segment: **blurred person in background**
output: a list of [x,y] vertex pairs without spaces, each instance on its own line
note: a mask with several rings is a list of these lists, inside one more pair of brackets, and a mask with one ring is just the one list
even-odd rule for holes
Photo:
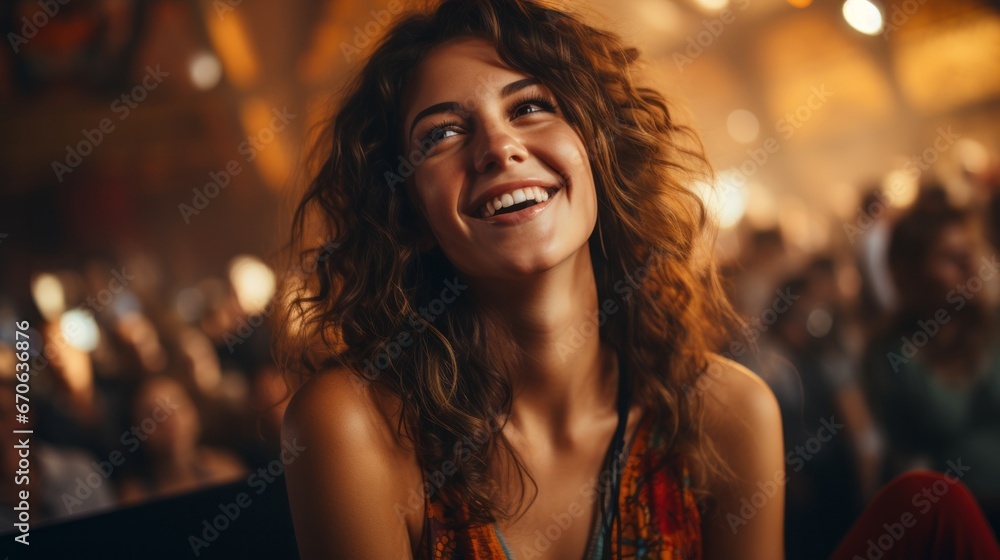
[[201,422],[198,412],[188,393],[178,381],[164,376],[156,376],[141,382],[131,403],[131,437],[122,437],[129,452],[134,454],[127,464],[130,472],[121,482],[121,498],[123,502],[132,503],[192,490],[208,485],[233,481],[245,475],[247,469],[236,456],[227,450],[200,445]]
[[887,317],[866,355],[866,383],[871,404],[888,438],[884,479],[917,466],[945,471],[955,464],[969,467],[962,480],[982,504],[995,530],[1000,510],[1000,396],[1000,340],[993,290],[998,274],[996,254],[984,255],[984,236],[973,213],[951,206],[943,189],[928,188],[894,227],[887,256],[899,297],[899,306]]
[[[64,269],[53,274],[64,291],[58,306],[51,309],[41,327],[43,355],[38,358],[40,376],[33,379],[38,437],[61,446],[85,448],[93,457],[108,457],[111,452],[125,452],[126,468],[114,470],[111,477],[116,485],[129,471],[123,493],[130,502],[184,489],[192,489],[220,481],[215,472],[242,472],[244,460],[264,464],[276,456],[256,428],[259,414],[251,405],[250,374],[241,364],[255,365],[267,351],[266,329],[258,329],[249,337],[237,330],[236,321],[201,321],[208,315],[221,316],[210,306],[183,319],[173,308],[159,304],[160,277],[155,260],[144,258],[121,266],[110,256],[85,260],[82,274]],[[169,377],[172,390],[181,387],[187,412],[181,420],[163,425],[149,419],[160,434],[126,431],[125,442],[118,420],[127,417],[126,426],[141,426],[157,409],[134,401],[146,385],[159,391]],[[197,287],[215,286],[217,300],[225,302],[232,298],[225,280],[203,280]],[[220,342],[216,345],[202,329],[212,327]],[[226,317],[241,318],[224,305]],[[190,442],[193,436],[203,447],[195,449]],[[89,343],[80,345],[80,333],[85,333]],[[232,341],[232,351],[223,343],[227,335]],[[36,307],[52,302],[35,298]],[[77,323],[64,321],[70,311]],[[136,406],[149,409],[144,413],[136,412]]]
[[986,208],[986,236],[994,250],[1000,250],[1000,161],[994,156],[992,164],[979,173],[966,173],[970,181],[975,188],[977,193],[982,197]]
[[876,472],[878,446],[872,419],[863,398],[854,372],[855,362],[847,340],[848,300],[837,287],[835,261],[828,257],[817,257],[800,273],[781,283],[771,293],[783,295],[751,321],[750,327],[762,331],[759,344],[759,361],[753,367],[772,388],[781,406],[786,453],[787,485],[786,550],[789,560],[826,558],[855,521],[867,499],[873,495],[877,487]]
[[857,223],[850,224],[858,228],[849,232],[849,239],[855,251],[855,258],[862,281],[858,310],[861,318],[868,325],[874,324],[895,305],[896,294],[889,269],[887,254],[892,225],[899,211],[878,185],[872,185],[862,198],[861,213]]
[[725,264],[722,268],[727,279],[726,288],[735,308],[743,315],[754,315],[771,303],[773,286],[792,273],[792,265],[787,255],[788,249],[780,229],[772,228],[761,230],[753,230],[747,234],[747,242],[741,245],[739,257],[733,261]]

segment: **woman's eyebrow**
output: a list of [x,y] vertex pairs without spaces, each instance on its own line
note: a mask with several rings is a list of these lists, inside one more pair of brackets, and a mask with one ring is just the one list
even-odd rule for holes
[[409,135],[412,137],[415,126],[420,120],[430,115],[445,113],[461,113],[461,107],[459,103],[455,102],[443,102],[431,106],[423,110],[416,115],[412,121]]
[[[420,120],[430,115],[446,113],[458,113],[462,112],[460,104],[456,102],[443,102],[431,106],[419,112],[412,121],[409,135],[412,137],[415,126]],[[539,79],[532,77],[528,77],[510,83],[504,86],[501,90],[501,97],[508,97],[521,90],[531,86],[540,84]]]
[[537,85],[541,83],[537,78],[530,77],[515,81],[503,87],[501,91],[501,97],[508,97],[521,90],[533,85]]

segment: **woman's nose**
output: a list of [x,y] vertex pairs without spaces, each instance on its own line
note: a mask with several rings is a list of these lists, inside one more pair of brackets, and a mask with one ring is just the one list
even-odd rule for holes
[[521,140],[510,127],[503,124],[496,124],[488,126],[481,127],[476,140],[475,168],[478,173],[484,174],[505,168],[515,162],[524,162],[528,156],[527,151]]

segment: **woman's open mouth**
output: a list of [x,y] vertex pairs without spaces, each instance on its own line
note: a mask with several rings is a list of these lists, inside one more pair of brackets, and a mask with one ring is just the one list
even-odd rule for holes
[[478,211],[478,217],[482,219],[488,219],[492,217],[518,213],[536,206],[543,205],[560,191],[563,187],[552,187],[533,186],[516,189],[495,197],[484,204]]

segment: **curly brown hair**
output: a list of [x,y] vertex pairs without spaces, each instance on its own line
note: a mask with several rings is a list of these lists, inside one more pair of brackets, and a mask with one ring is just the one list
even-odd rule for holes
[[[467,505],[471,524],[489,523],[511,514],[497,498],[488,470],[501,448],[511,454],[523,482],[526,469],[494,422],[511,410],[510,372],[519,366],[512,335],[491,312],[476,308],[469,297],[458,297],[438,314],[425,312],[447,283],[462,276],[438,248],[426,249],[419,241],[425,233],[418,210],[396,183],[407,178],[408,165],[419,164],[420,153],[404,154],[400,139],[403,94],[416,66],[431,49],[453,38],[472,37],[490,41],[505,64],[537,79],[554,94],[566,118],[586,144],[598,198],[598,226],[588,240],[600,302],[612,300],[623,305],[600,325],[600,339],[624,356],[635,402],[654,414],[668,436],[670,458],[683,458],[699,481],[707,471],[728,473],[701,429],[702,394],[698,382],[709,368],[712,351],[739,331],[739,320],[726,298],[711,258],[714,230],[693,182],[713,180],[697,134],[677,122],[661,93],[635,83],[639,53],[613,34],[586,24],[578,16],[529,0],[444,0],[431,7],[405,14],[391,27],[344,90],[338,112],[330,123],[322,164],[297,208],[292,229],[294,256],[315,270],[288,300],[279,347],[285,371],[311,375],[325,369],[346,369],[400,399],[400,437],[411,440],[424,468],[432,471],[450,460],[458,470],[440,485],[440,499],[450,506]],[[309,249],[305,238],[333,240],[324,247]]]

